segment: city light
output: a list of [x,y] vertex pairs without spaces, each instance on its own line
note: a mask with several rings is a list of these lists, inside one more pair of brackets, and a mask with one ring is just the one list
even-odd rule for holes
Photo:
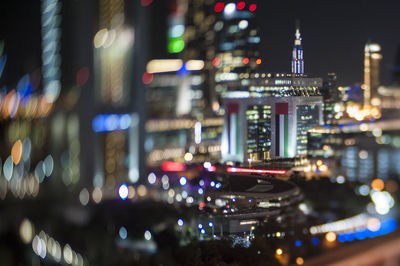
[[184,221],[182,219],[178,219],[177,223],[179,227],[182,227],[184,225]]
[[325,236],[326,240],[329,242],[334,242],[336,239],[336,234],[332,232],[328,232]]
[[151,172],[148,176],[148,180],[149,184],[155,184],[157,180],[157,178],[154,172]]
[[244,9],[245,7],[245,2],[243,1],[239,2],[237,4],[237,9],[240,10]]
[[[400,48],[396,51],[395,26],[399,8],[394,4],[375,3],[377,24],[362,12],[363,6],[347,3],[341,9],[355,10],[350,17],[337,18],[333,26],[321,31],[331,16],[326,15],[326,6],[318,2],[296,7],[278,1],[272,4],[264,1],[111,0],[89,1],[63,1],[57,0],[23,1],[17,0],[8,2],[0,19],[0,73],[0,200],[2,204],[0,227],[1,265],[145,265],[149,263],[179,265],[271,264],[275,265],[336,264],[371,262],[396,261],[400,254],[395,248],[399,217],[398,205],[400,178]],[[377,39],[354,45],[368,39],[366,32],[381,32]],[[318,23],[308,23],[307,14],[316,14]],[[345,258],[340,254],[343,249],[353,252]],[[316,34],[328,34],[332,43]],[[286,14],[286,23],[271,23],[282,20],[282,14]],[[353,21],[360,21],[353,28],[345,27]],[[356,55],[341,61],[346,54]]]
[[166,161],[162,163],[161,168],[163,171],[170,172],[177,172],[184,171],[186,167],[185,166],[184,164],[177,162]]
[[109,132],[121,130],[127,130],[131,126],[132,122],[134,122],[129,114],[99,114],[93,119],[92,126],[94,132],[98,133],[105,132]]
[[224,10],[224,8],[225,4],[223,2],[219,2],[217,3],[216,3],[214,8],[215,12],[220,12]]
[[286,170],[273,170],[259,169],[241,168],[232,167],[228,167],[226,170],[230,173],[248,173],[269,174],[284,175],[286,172]]
[[120,185],[119,190],[119,195],[122,200],[123,200],[127,199],[129,192],[128,186],[124,183]]
[[148,62],[146,68],[147,73],[153,74],[156,73],[172,72],[180,70],[182,68],[183,64],[182,60],[178,59],[155,59]]
[[249,11],[251,11],[252,12],[256,10],[257,6],[256,4],[251,4],[249,7]]
[[187,184],[187,180],[185,176],[181,176],[183,177],[180,177],[179,182],[181,186],[185,186]]
[[274,253],[277,253],[275,254],[279,256],[283,254],[283,250],[279,248],[275,250],[277,251]]
[[190,61],[186,62],[185,67],[186,65],[186,70],[191,71],[198,71],[203,69],[204,67],[204,61],[202,60],[188,60]]
[[296,260],[296,264],[299,265],[303,265],[304,263],[304,259],[300,257],[297,257]]
[[226,5],[224,9],[224,13],[226,16],[230,16],[234,13],[236,8],[236,4],[232,3],[230,3]]
[[148,230],[146,230],[144,234],[144,238],[148,241],[151,240],[152,236],[151,232]]
[[121,239],[125,240],[127,238],[128,234],[128,233],[125,227],[123,226],[121,227],[120,227],[119,231],[119,235]]

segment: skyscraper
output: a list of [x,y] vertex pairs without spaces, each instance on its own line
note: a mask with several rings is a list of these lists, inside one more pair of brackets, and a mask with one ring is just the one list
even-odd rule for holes
[[375,43],[369,43],[369,42],[365,45],[364,54],[365,55],[364,60],[364,106],[367,107],[370,105],[371,99],[378,96],[378,92],[377,90],[380,84],[380,71],[379,67],[382,56],[380,53],[381,49],[380,45]]
[[257,68],[262,62],[259,51],[260,36],[256,18],[257,3],[254,1],[230,1],[218,2],[214,5],[214,9],[216,16],[216,21],[214,25],[215,35],[215,56],[212,61],[215,68],[215,89],[218,96],[222,95],[227,91],[227,87],[222,84],[226,81],[238,81],[240,73],[254,73]]
[[296,29],[294,45],[292,53],[291,72],[296,75],[303,75],[304,73],[304,57],[303,53],[302,40],[300,30],[300,25],[299,21],[296,21]]

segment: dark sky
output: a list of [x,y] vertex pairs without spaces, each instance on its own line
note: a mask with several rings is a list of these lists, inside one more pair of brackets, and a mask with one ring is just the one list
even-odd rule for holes
[[[290,58],[294,35],[296,19],[300,19],[305,53],[305,66],[307,74],[324,77],[328,72],[337,72],[339,84],[349,84],[362,81],[363,47],[368,39],[382,45],[383,57],[381,70],[383,84],[389,84],[397,47],[400,43],[400,1],[390,0],[361,1],[357,0],[274,0],[259,0],[257,13],[261,29],[262,39],[263,70],[273,72],[288,72],[290,68]],[[40,41],[40,0],[8,0],[1,4],[0,27],[0,40],[6,40],[5,50],[8,55],[8,59],[4,73],[0,80],[0,87],[6,84],[13,85],[23,74],[31,72],[41,66]]]
[[400,1],[388,0],[373,1],[345,0],[300,0],[294,1],[288,0],[268,1],[259,1],[258,16],[262,34],[263,67],[265,71],[278,72],[288,72],[290,68],[290,60],[295,28],[295,20],[299,19],[301,23],[306,72],[311,75],[324,76],[329,72],[337,72],[339,84],[349,84],[362,81],[363,55],[364,46],[368,39],[381,45],[383,57],[381,64],[382,78],[382,83],[389,85],[397,48],[400,43]]
[[2,76],[0,79],[0,87],[5,85],[10,86],[15,86],[19,79],[25,74],[33,72],[41,67],[41,48],[40,0],[7,0],[0,3],[0,40],[5,42],[4,52],[7,56],[7,62]]

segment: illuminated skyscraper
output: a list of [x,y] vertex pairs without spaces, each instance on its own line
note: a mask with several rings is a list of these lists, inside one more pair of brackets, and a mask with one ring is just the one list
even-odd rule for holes
[[292,74],[296,74],[303,75],[304,73],[304,60],[303,55],[302,40],[300,30],[300,25],[298,20],[296,23],[296,29],[294,45],[292,53],[292,57],[291,70]]
[[227,1],[215,3],[214,8],[216,19],[214,26],[215,34],[215,56],[212,61],[215,71],[216,94],[220,96],[227,92],[227,87],[222,83],[226,81],[235,81],[239,79],[239,75],[245,73],[254,73],[258,65],[262,63],[259,51],[260,36],[256,18],[257,3],[254,1]]
[[380,71],[379,66],[381,58],[382,60],[382,55],[380,54],[381,48],[379,44],[371,43],[367,43],[365,46],[364,69],[364,106],[369,106],[372,98],[379,96],[377,90],[380,84]]

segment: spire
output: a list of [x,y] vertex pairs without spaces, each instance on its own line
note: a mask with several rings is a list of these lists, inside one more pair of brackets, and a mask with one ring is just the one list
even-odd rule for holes
[[300,24],[299,20],[296,20],[296,28],[294,45],[292,53],[292,61],[291,66],[292,74],[298,74],[303,75],[304,73],[304,62],[303,55],[302,40],[300,30]]
[[301,40],[300,25],[300,21],[298,20],[296,20],[296,26],[295,41],[295,45],[301,45],[301,42],[302,38]]

